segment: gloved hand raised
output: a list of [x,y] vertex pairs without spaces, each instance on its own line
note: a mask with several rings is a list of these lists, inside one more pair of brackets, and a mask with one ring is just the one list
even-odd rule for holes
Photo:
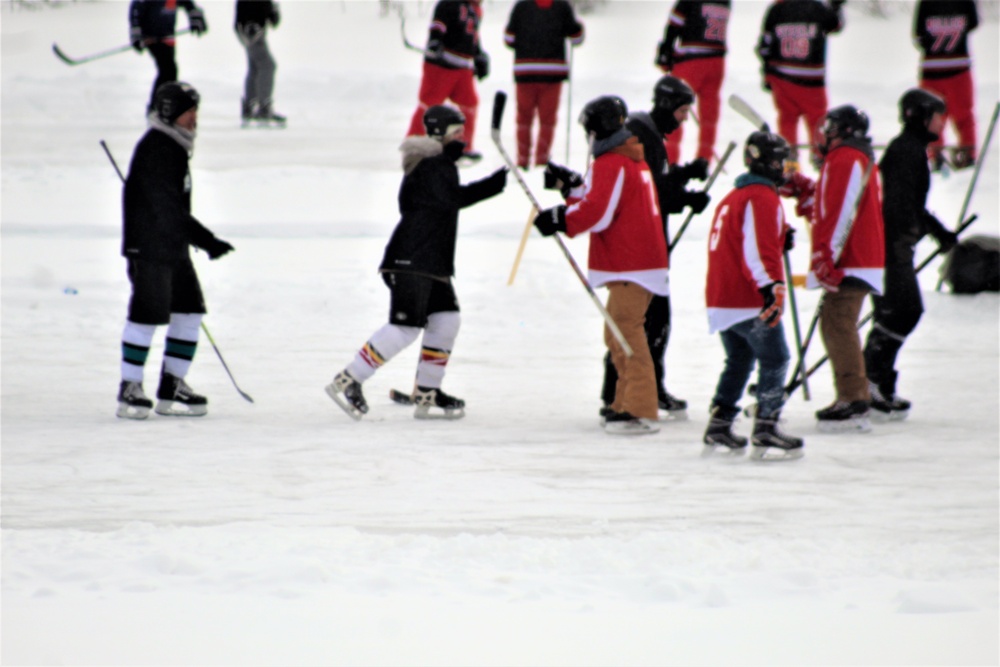
[[770,327],[775,327],[779,323],[783,313],[784,305],[786,294],[786,288],[784,284],[780,282],[774,282],[758,290],[764,298],[764,304],[758,317],[762,321]]
[[191,32],[198,36],[208,31],[207,30],[207,23],[205,19],[203,11],[199,8],[196,7],[188,12],[189,25]]
[[501,167],[483,181],[486,188],[490,196],[501,193],[505,189],[507,182],[508,169],[505,167]]
[[144,48],[145,44],[141,28],[138,26],[130,26],[130,42],[133,48],[138,52],[142,52]]
[[811,219],[813,214],[815,202],[815,181],[795,169],[785,174],[785,181],[778,189],[779,196],[792,197],[797,200],[795,211],[798,216],[807,219]]
[[839,291],[839,286],[844,277],[844,272],[836,267],[830,250],[826,248],[816,250],[811,257],[811,270],[819,283],[826,291],[835,292]]
[[704,158],[699,158],[683,166],[678,165],[674,168],[678,171],[680,176],[685,182],[693,179],[703,181],[707,179],[709,174],[708,164],[708,160]]
[[538,213],[533,222],[534,225],[542,236],[548,237],[553,235],[557,232],[566,232],[565,213],[566,208],[563,204],[555,207],[544,210]]
[[551,162],[546,165],[544,173],[544,188],[559,190],[562,194],[564,198],[568,197],[571,190],[584,184],[583,178],[580,174],[560,165]]

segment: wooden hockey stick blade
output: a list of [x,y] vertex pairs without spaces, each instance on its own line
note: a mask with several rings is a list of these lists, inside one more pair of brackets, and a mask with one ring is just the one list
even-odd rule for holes
[[744,99],[735,94],[731,94],[728,100],[729,106],[735,111],[745,118],[761,131],[769,131],[769,125]]
[[532,229],[534,220],[538,213],[537,209],[532,204],[526,224],[523,231],[521,239],[509,277],[507,284],[509,286],[513,285],[519,266],[524,250]]

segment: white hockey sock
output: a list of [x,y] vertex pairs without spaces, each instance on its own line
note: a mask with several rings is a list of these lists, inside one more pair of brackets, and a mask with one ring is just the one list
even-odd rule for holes
[[421,353],[416,375],[416,385],[423,387],[440,388],[445,374],[446,367],[460,327],[461,317],[459,311],[449,311],[431,314],[428,318],[428,323],[423,335]]
[[138,324],[127,320],[122,336],[122,349],[121,378],[125,381],[143,383],[144,368],[156,327],[155,325]]
[[199,335],[199,328],[202,318],[202,314],[192,314],[172,313],[167,331],[166,344],[164,355],[164,370],[174,376],[180,378],[184,378],[189,370],[196,351]]
[[355,380],[362,383],[372,376],[378,369],[415,341],[420,333],[420,328],[386,324],[372,335],[362,348],[357,353],[346,369]]

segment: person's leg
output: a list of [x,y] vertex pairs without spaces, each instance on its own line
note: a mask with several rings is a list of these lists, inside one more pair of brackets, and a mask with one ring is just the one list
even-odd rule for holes
[[699,115],[699,142],[696,157],[712,162],[714,155],[714,149],[717,133],[717,128],[720,115],[720,94],[725,72],[725,59],[722,57],[704,58],[702,79],[697,90]]
[[147,48],[154,60],[157,68],[157,75],[154,81],[149,104],[147,109],[152,110],[155,94],[160,85],[177,80],[178,72],[175,55],[175,49],[174,45],[162,42],[155,42],[148,45]]
[[429,107],[441,104],[446,100],[453,85],[453,73],[457,70],[450,70],[425,62],[423,66],[423,72],[418,97],[418,104],[411,118],[411,122],[406,136],[418,136],[427,134],[423,123],[423,115]]
[[474,153],[477,116],[479,100],[472,70],[454,70],[454,85],[449,96],[457,105],[465,117],[465,131],[466,153]]
[[525,83],[517,83],[516,88],[516,101],[517,105],[516,114],[517,160],[517,165],[526,169],[530,166],[532,128],[537,100],[537,84]]
[[820,331],[831,364],[838,401],[850,403],[861,401],[870,401],[870,397],[859,333],[857,327],[858,316],[867,291],[856,287],[841,285],[839,292],[828,292],[823,297],[820,321]]
[[534,166],[543,166],[549,162],[551,157],[551,152],[556,126],[561,94],[562,83],[545,83],[539,85],[537,103],[539,122],[538,139],[536,144]]
[[609,284],[607,311],[620,330],[633,352],[632,357],[627,357],[624,350],[606,325],[604,334],[605,342],[610,351],[619,376],[613,408],[616,412],[627,412],[634,417],[654,420],[658,419],[657,395],[652,360],[646,341],[644,326],[645,314],[653,294],[634,283],[621,281]]

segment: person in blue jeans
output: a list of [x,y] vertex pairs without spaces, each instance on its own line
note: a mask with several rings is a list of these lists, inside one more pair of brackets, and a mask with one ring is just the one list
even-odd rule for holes
[[747,139],[743,160],[749,171],[736,178],[736,187],[717,206],[710,233],[706,301],[711,333],[718,332],[726,355],[725,367],[719,379],[711,408],[711,417],[703,439],[706,455],[718,451],[741,454],[746,450],[747,439],[732,433],[732,425],[739,412],[738,404],[755,365],[759,365],[756,409],[752,438],[752,457],[758,459],[794,459],[802,456],[803,440],[780,433],[778,423],[784,400],[784,384],[790,357],[781,320],[786,292],[783,256],[793,245],[793,231],[786,222],[777,189],[784,180],[784,165],[790,154],[790,145],[781,136],[767,132],[754,132]]

